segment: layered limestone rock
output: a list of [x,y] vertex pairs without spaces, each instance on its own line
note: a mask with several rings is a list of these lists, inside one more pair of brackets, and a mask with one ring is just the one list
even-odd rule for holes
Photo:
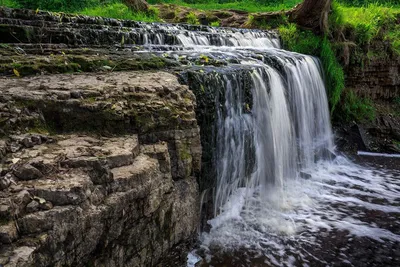
[[185,259],[184,251],[196,232],[198,219],[198,187],[195,177],[200,170],[201,150],[199,132],[194,112],[195,104],[194,96],[186,86],[180,85],[174,75],[163,72],[120,72],[116,73],[46,75],[17,79],[2,78],[0,84],[0,124],[2,129],[0,143],[1,168],[0,173],[0,264],[12,266],[147,266],[175,264]]
[[346,85],[354,90],[358,95],[376,100],[391,100],[400,97],[400,57],[389,60],[385,59],[379,59],[371,60],[366,64],[362,66],[352,66],[347,69],[346,74]]

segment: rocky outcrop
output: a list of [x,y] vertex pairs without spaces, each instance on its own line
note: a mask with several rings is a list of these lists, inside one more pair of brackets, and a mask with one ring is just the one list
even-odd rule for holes
[[346,86],[353,89],[359,96],[366,97],[376,100],[391,100],[400,97],[400,57],[389,59],[374,59],[370,61],[362,66],[353,65],[348,67],[346,71]]
[[252,25],[249,22],[249,12],[236,10],[209,10],[205,11],[188,7],[173,5],[175,4],[159,4],[155,6],[158,8],[160,17],[167,22],[172,23],[193,23],[193,21],[189,19],[194,16],[197,20],[198,24],[205,25],[211,25],[215,23],[219,26],[225,27],[244,28],[251,28]]
[[199,132],[195,116],[195,98],[187,87],[178,83],[176,76],[163,72],[120,72],[114,73],[45,75],[18,79],[2,78],[0,84],[0,121],[2,132],[0,143],[1,167],[0,174],[0,265],[13,266],[147,266],[176,264],[185,259],[185,248],[191,241],[197,229],[198,215],[198,187],[195,177],[200,169],[201,150]]
[[337,130],[337,142],[339,149],[351,152],[356,152],[357,150],[392,153],[400,153],[400,57],[395,55],[389,56],[387,45],[381,42],[375,41],[373,49],[376,51],[384,51],[381,53],[387,53],[385,57],[377,57],[369,59],[362,64],[359,62],[353,62],[345,68],[346,80],[346,87],[355,92],[358,97],[370,99],[375,111],[375,118],[371,121],[363,121],[344,124],[338,121],[334,122]]

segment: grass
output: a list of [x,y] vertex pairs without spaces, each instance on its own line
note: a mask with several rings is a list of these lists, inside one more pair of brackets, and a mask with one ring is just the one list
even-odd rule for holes
[[12,0],[0,0],[0,6],[4,6],[12,8],[19,8],[20,6],[16,1]]
[[157,4],[161,3],[172,4],[203,10],[226,10],[231,9],[252,12],[262,12],[277,11],[289,9],[293,7],[302,0],[287,0],[283,1],[279,0],[266,0],[262,1],[252,0],[225,1],[211,0],[188,1],[178,0],[149,0],[148,2],[152,4]]
[[136,20],[134,21],[152,22],[159,21],[157,10],[153,8],[151,12],[147,13],[139,12],[133,12],[125,5],[121,3],[115,3],[104,6],[99,6],[91,8],[86,8],[83,10],[76,13],[91,16],[96,16],[113,18],[117,19]]
[[400,26],[396,22],[397,18],[400,17],[400,5],[392,6],[388,6],[374,3],[361,7],[351,7],[338,4],[334,5],[335,13],[340,14],[340,18],[336,25],[354,30],[355,38],[354,40],[357,46],[369,46],[372,41],[376,39],[386,40],[390,42],[394,51],[400,55]]
[[[42,6],[47,7],[44,9],[59,12],[67,12],[91,16],[98,16],[119,19],[123,19],[147,22],[151,22],[160,21],[158,14],[158,9],[151,6],[148,13],[138,12],[133,12],[124,4],[120,1],[114,0],[107,1],[91,0],[86,0],[85,4],[81,2],[74,6],[75,8],[68,6],[67,2],[63,0],[51,1],[44,1],[42,5],[42,1],[18,0],[0,0],[0,6],[5,6],[15,8],[24,7],[34,9],[41,9]],[[26,5],[22,4],[26,2]]]

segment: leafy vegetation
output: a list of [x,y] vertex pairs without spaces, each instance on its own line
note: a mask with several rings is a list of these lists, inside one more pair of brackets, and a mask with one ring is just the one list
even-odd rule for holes
[[398,0],[339,0],[335,1],[338,2],[341,4],[349,6],[358,7],[363,7],[370,4],[375,4],[391,6],[399,5],[399,4]]
[[197,25],[200,24],[198,19],[195,13],[191,12],[190,11],[186,17],[188,25],[189,24]]
[[353,91],[349,89],[344,92],[343,97],[343,103],[340,108],[341,112],[335,115],[343,120],[348,121],[352,120],[363,121],[367,120],[372,121],[376,118],[376,110],[371,100],[372,99],[358,97]]
[[12,0],[15,2],[21,7],[32,9],[36,9],[38,8],[42,10],[57,11],[71,12],[73,11],[80,10],[86,7],[98,5],[100,4],[100,0],[56,0],[52,1],[44,0]]
[[400,32],[399,34],[400,26],[396,22],[397,18],[400,18],[400,6],[392,7],[374,3],[361,7],[351,7],[343,5],[334,5],[334,11],[341,16],[340,21],[335,25],[341,27],[344,29],[351,29],[354,33],[354,40],[357,45],[360,46],[368,47],[374,39],[385,40],[391,42],[394,52],[400,54]]

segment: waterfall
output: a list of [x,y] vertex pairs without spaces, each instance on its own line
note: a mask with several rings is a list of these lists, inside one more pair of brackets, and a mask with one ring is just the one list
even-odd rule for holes
[[[273,66],[266,64],[257,65],[251,70],[253,105],[250,112],[246,113],[243,98],[243,92],[238,92],[237,81],[225,79],[225,102],[218,111],[218,136],[216,144],[218,153],[216,161],[217,171],[217,182],[214,211],[216,216],[229,199],[229,196],[240,188],[246,187],[251,195],[256,189],[262,197],[272,187],[278,190],[282,188],[287,179],[295,179],[302,168],[310,168],[321,156],[321,151],[333,150],[332,135],[329,116],[327,99],[318,61],[307,55],[300,58],[283,59],[285,75],[281,75]],[[255,158],[250,174],[246,169],[249,162],[246,158]],[[255,155],[245,155],[251,152]]]
[[[250,199],[256,195],[265,199],[269,190],[282,190],[288,180],[297,178],[301,170],[309,168],[317,161],[325,157],[326,151],[333,151],[332,135],[327,98],[319,60],[313,57],[282,50],[277,35],[272,32],[255,31],[206,27],[199,31],[191,31],[170,26],[167,30],[177,32],[177,39],[185,50],[167,52],[173,58],[184,57],[195,59],[205,57],[227,63],[224,67],[214,68],[198,73],[196,81],[188,85],[195,87],[200,84],[203,88],[209,86],[209,91],[214,91],[217,87],[221,93],[214,98],[216,115],[213,146],[216,147],[212,157],[215,179],[213,185],[215,189],[213,212],[215,216],[226,210],[225,206],[234,194],[245,188],[244,203],[251,205]],[[211,70],[216,75],[208,75]],[[208,80],[203,80],[206,75]]]
[[[201,255],[206,266],[327,266],[325,244],[331,240],[345,242],[349,246],[364,244],[378,248],[383,242],[397,248],[400,241],[400,234],[370,214],[385,214],[384,218],[394,226],[396,219],[389,214],[400,214],[398,206],[400,185],[394,173],[360,167],[341,156],[333,156],[334,146],[326,90],[323,79],[321,64],[317,58],[283,50],[276,33],[253,30],[230,29],[183,25],[177,26],[159,26],[148,39],[147,49],[161,54],[168,59],[177,60],[186,68],[181,78],[197,96],[197,119],[200,126],[203,151],[202,162],[202,172],[199,183],[202,194],[203,221],[208,218],[206,230],[200,233],[200,247],[195,251]],[[339,266],[360,259],[355,253],[342,250],[343,246],[335,245],[335,251],[344,251],[338,258],[336,252],[328,257]],[[157,42],[153,39],[158,35],[162,35]]]

